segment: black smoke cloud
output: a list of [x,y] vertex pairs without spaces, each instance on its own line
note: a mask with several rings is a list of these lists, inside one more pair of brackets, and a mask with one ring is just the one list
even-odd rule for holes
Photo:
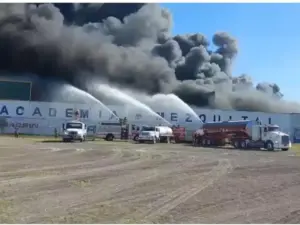
[[[212,43],[201,33],[171,36],[172,18],[171,13],[156,4],[127,3],[121,4],[110,3],[86,4],[73,4],[61,3],[59,4],[0,4],[0,70],[5,71],[5,75],[10,74],[32,74],[39,79],[44,81],[48,79],[64,81],[83,89],[87,89],[84,84],[90,79],[99,78],[123,87],[149,94],[164,93],[175,93],[187,103],[196,106],[227,109],[275,112],[299,112],[300,107],[280,100],[283,96],[277,84],[261,83],[254,87],[250,76],[244,74],[236,77],[232,76],[231,70],[234,60],[238,53],[238,42],[226,32],[217,32],[212,39]],[[218,48],[214,51],[210,50],[211,43]]]

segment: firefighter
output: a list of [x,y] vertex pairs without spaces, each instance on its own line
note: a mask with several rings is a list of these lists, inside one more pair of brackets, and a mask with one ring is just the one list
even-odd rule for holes
[[170,128],[172,128],[173,134],[173,138],[175,143],[179,143],[180,141],[180,137],[179,139],[180,133],[179,135],[178,130],[179,126],[174,125]]
[[197,134],[195,131],[193,134],[193,146],[196,146],[197,144]]
[[58,138],[58,131],[56,127],[54,130],[54,134],[55,138]]
[[80,116],[80,111],[79,110],[75,110],[74,115],[76,120],[79,120]]
[[198,146],[202,145],[202,135],[198,133],[197,136],[197,144]]
[[194,146],[198,146],[201,145],[202,141],[203,130],[199,129],[194,133],[194,139],[193,137],[194,141]]
[[16,125],[15,128],[14,134],[17,139],[19,136],[19,129]]

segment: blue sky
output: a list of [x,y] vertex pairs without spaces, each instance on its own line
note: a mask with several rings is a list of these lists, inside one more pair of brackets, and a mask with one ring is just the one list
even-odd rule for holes
[[285,99],[299,101],[297,91],[300,87],[300,4],[215,4],[201,4],[197,3],[185,4],[161,4],[163,7],[168,8],[172,12],[174,24],[173,25],[173,34],[192,33],[202,33],[211,40],[214,33],[220,31],[225,31],[229,33],[237,39],[239,44],[239,53],[233,65],[233,71],[234,75],[245,73],[250,75],[255,83],[264,81],[277,83],[281,89]]

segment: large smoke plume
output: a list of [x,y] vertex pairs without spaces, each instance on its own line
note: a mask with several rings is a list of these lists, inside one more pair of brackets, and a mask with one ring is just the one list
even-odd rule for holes
[[282,95],[277,84],[261,83],[254,87],[250,76],[244,74],[239,76],[233,76],[231,70],[234,59],[238,52],[237,40],[225,32],[216,33],[212,39],[212,44],[218,48],[214,51],[210,50],[210,43],[205,36],[199,33],[171,36],[172,22],[171,13],[156,4],[77,4],[0,4],[0,70],[5,71],[5,75],[12,74],[33,74],[43,80],[50,79],[65,81],[86,90],[85,83],[90,79],[103,79],[113,84],[152,95],[158,93],[175,93],[186,102],[195,106],[228,109],[273,112],[300,112],[300,106],[280,100]]

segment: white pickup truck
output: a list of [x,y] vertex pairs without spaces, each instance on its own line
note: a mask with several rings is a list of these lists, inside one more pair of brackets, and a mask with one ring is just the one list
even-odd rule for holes
[[63,131],[62,138],[63,142],[79,140],[81,142],[85,141],[86,140],[87,132],[87,125],[79,121],[75,120],[67,122],[64,124],[63,125]]
[[172,129],[166,126],[153,126],[155,127],[147,126],[143,126],[142,129],[138,135],[138,137],[137,139],[139,143],[148,142],[156,143],[159,142],[167,142],[169,143],[171,137],[172,139],[173,135]]

